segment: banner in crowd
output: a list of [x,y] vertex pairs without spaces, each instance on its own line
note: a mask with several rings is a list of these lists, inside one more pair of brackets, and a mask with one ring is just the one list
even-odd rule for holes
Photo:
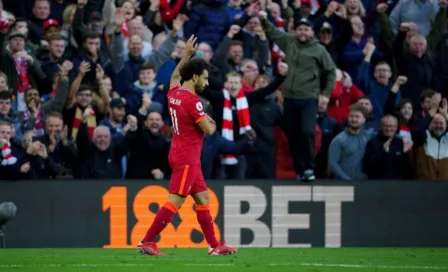
[[[245,247],[327,247],[448,246],[448,182],[413,181],[403,182],[387,181],[381,182],[365,181],[346,183],[333,181],[305,184],[293,181],[246,181],[210,181],[210,212],[215,221],[215,228],[218,238],[230,244]],[[166,202],[168,193],[168,182],[146,181],[51,180],[46,181],[0,182],[0,201],[13,201],[18,207],[17,217],[7,223],[6,247],[84,247],[129,248],[137,245],[152,222],[159,207]],[[159,247],[207,247],[196,219],[193,199],[189,196],[180,210],[158,239]]]

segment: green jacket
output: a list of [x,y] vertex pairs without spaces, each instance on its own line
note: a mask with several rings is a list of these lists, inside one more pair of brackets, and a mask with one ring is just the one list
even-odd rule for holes
[[277,45],[285,54],[285,61],[289,67],[284,83],[282,84],[284,96],[288,98],[302,99],[307,98],[318,98],[319,93],[329,97],[335,85],[336,77],[336,67],[330,55],[325,48],[315,38],[308,44],[300,43],[295,36],[281,31],[267,20],[262,20],[262,25],[268,39]]

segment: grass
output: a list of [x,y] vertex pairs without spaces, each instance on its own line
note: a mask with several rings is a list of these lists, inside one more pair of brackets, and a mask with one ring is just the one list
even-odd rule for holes
[[365,272],[372,271],[448,271],[448,248],[340,248],[336,249],[322,248],[262,248],[242,248],[236,255],[211,257],[207,256],[206,249],[162,249],[162,251],[171,255],[167,257],[155,257],[138,255],[134,249],[4,249],[0,250],[0,272],[11,271],[22,272],[26,271],[67,272],[78,271],[107,272],[130,271],[135,272],[146,271],[169,272],[192,271],[205,271],[209,272],[222,271],[236,272],[243,271],[269,271],[294,272],[298,271],[321,272],[331,271],[342,272],[361,271]]

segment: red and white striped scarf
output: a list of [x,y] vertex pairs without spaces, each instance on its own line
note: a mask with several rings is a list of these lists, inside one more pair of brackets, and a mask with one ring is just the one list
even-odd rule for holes
[[[244,92],[240,91],[236,98],[236,105],[237,113],[239,124],[239,131],[240,135],[244,134],[248,131],[252,129],[250,125],[250,115],[248,103],[247,99]],[[227,89],[223,89],[224,101],[223,113],[222,136],[230,141],[234,141],[233,120],[231,98]],[[224,165],[234,165],[238,163],[238,160],[232,155],[226,154],[222,156],[221,163]]]
[[411,133],[409,128],[408,126],[404,124],[400,124],[399,132],[399,136],[402,138],[412,139]]
[[11,147],[10,142],[9,142],[5,144],[1,150],[1,155],[3,158],[2,162],[1,160],[1,165],[6,166],[10,165],[14,165],[17,161],[17,158],[13,156],[11,149]]
[[[285,57],[285,55],[283,51],[281,51],[279,47],[275,44],[273,44],[271,51],[271,56],[273,61],[280,61],[284,59]],[[283,18],[279,17],[276,20],[275,18],[277,28],[281,31],[284,32],[285,32],[284,23],[285,25]]]

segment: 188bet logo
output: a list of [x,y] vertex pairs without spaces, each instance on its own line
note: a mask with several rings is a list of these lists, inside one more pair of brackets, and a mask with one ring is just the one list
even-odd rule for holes
[[[102,209],[109,212],[110,224],[110,243],[103,246],[106,248],[120,248],[135,247],[144,236],[147,230],[155,218],[156,214],[149,208],[151,204],[158,204],[160,208],[166,201],[169,193],[167,189],[161,186],[148,186],[143,188],[136,194],[132,203],[132,207],[128,207],[128,193],[126,187],[118,186],[113,186],[102,196]],[[177,213],[181,221],[176,228],[171,222],[160,235],[160,240],[157,245],[162,248],[179,247],[207,247],[207,243],[204,238],[200,243],[194,242],[191,238],[193,231],[201,232],[200,226],[196,218],[196,213],[194,209],[195,203],[192,197],[187,197],[183,206]],[[210,196],[210,211],[212,218],[216,218],[220,206],[216,195],[213,191],[209,190]],[[134,216],[136,220],[135,224],[128,229],[128,217]],[[221,234],[218,226],[215,223],[215,231],[217,239],[220,240]]]

